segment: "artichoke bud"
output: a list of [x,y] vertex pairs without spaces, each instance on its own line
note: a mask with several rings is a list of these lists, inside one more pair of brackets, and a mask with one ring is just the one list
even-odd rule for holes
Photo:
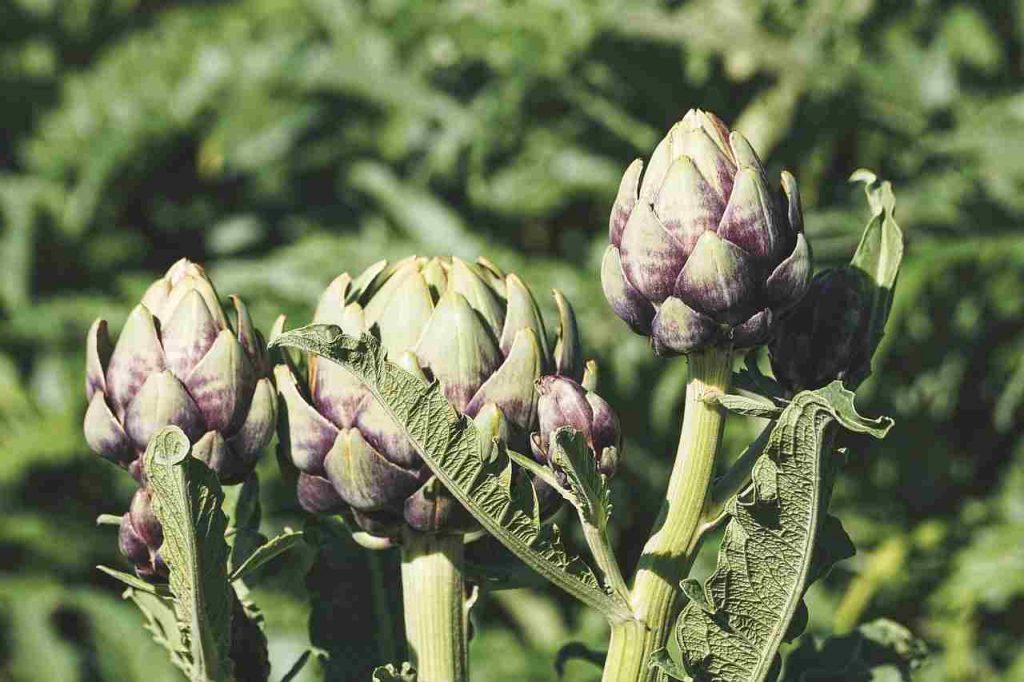
[[871,279],[856,267],[843,267],[824,271],[815,276],[805,297],[780,323],[769,348],[772,367],[777,380],[791,393],[820,388],[837,379],[853,390],[868,376],[873,351],[871,333]]
[[656,352],[662,355],[686,354],[709,348],[744,349],[767,343],[774,319],[801,299],[808,286],[811,273],[810,250],[802,229],[802,217],[795,179],[783,172],[780,191],[771,189],[762,163],[748,142],[710,113],[692,109],[656,147],[645,173],[640,159],[627,168],[612,208],[609,224],[610,243],[602,263],[602,287],[612,310],[636,332],[649,337]]
[[137,490],[132,499],[129,510],[122,517],[119,529],[119,545],[121,552],[135,568],[136,573],[143,579],[155,582],[165,581],[170,573],[159,552],[163,541],[162,528],[153,511],[151,495],[146,487]]
[[621,431],[618,417],[607,402],[601,397],[570,378],[555,375],[543,377],[537,384],[540,397],[538,406],[539,430],[531,436],[531,449],[538,462],[550,465],[550,439],[559,428],[568,426],[580,432],[597,459],[599,470],[607,476],[613,475],[616,469],[621,442]]
[[241,482],[255,465],[257,456],[270,440],[276,419],[276,403],[269,377],[270,368],[264,342],[241,299],[232,297],[236,317],[233,329],[214,288],[201,267],[182,258],[146,291],[141,303],[132,310],[116,343],[111,342],[105,321],[97,320],[89,330],[86,349],[86,392],[89,404],[84,423],[85,438],[95,452],[127,468],[141,481],[141,456],[151,436],[161,428],[173,424],[183,429],[225,484]]
[[[347,334],[368,332],[378,337],[390,360],[425,383],[436,381],[456,411],[475,420],[484,450],[493,456],[494,439],[523,452],[538,423],[536,381],[550,368],[556,366],[539,308],[526,285],[513,274],[506,274],[488,261],[469,263],[456,258],[411,257],[391,265],[377,264],[354,280],[345,274],[331,283],[316,309],[317,321],[339,324]],[[344,513],[366,545],[389,544],[403,527],[434,533],[464,533],[476,527],[471,518],[430,473],[403,432],[380,407],[366,387],[340,366],[311,357],[305,374],[284,363],[275,370],[289,434],[283,440],[299,472],[298,492],[300,503],[309,513]],[[566,365],[578,363],[578,334],[569,304],[559,293],[556,297],[563,321],[559,350]]]

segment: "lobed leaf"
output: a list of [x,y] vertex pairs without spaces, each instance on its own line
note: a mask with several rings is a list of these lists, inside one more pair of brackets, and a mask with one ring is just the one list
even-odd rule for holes
[[436,476],[485,528],[525,563],[550,581],[611,618],[629,618],[628,605],[610,595],[592,570],[581,558],[569,554],[562,543],[557,526],[540,524],[536,494],[526,474],[521,469],[514,483],[511,460],[497,448],[492,459],[484,456],[473,421],[455,410],[448,401],[437,382],[427,385],[387,360],[383,349],[373,336],[366,334],[359,338],[347,336],[335,325],[310,325],[280,335],[271,343],[271,347],[293,347],[322,356],[344,366],[363,381],[377,400],[401,429]]
[[728,682],[757,682],[774,678],[779,671],[778,647],[798,635],[807,621],[802,598],[809,584],[826,573],[833,563],[852,555],[853,547],[837,519],[826,515],[833,481],[832,441],[838,426],[880,438],[890,429],[891,420],[865,420],[855,412],[852,393],[837,382],[818,390],[797,394],[779,417],[752,472],[752,486],[726,503],[729,519],[720,548],[716,570],[703,585],[685,580],[682,591],[690,599],[677,620],[675,635],[681,651],[683,667],[692,679]]
[[231,593],[227,573],[228,548],[224,538],[227,521],[221,509],[223,494],[215,474],[199,460],[191,456],[191,444],[182,430],[174,426],[162,429],[151,439],[144,456],[144,466],[154,497],[153,509],[163,528],[164,540],[161,551],[170,571],[169,584],[174,597],[174,608],[179,627],[190,653],[192,680],[231,680],[231,665],[228,656],[230,641]]

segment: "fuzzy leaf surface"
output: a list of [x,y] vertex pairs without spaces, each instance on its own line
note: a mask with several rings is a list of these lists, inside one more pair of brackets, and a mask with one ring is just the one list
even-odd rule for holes
[[751,487],[727,503],[729,519],[719,552],[717,568],[703,585],[688,583],[683,592],[691,597],[676,623],[675,637],[682,654],[684,670],[695,680],[714,680],[724,682],[758,682],[775,678],[779,671],[778,647],[801,632],[807,615],[801,600],[809,584],[825,573],[834,562],[852,555],[852,546],[837,520],[826,515],[833,482],[832,441],[838,426],[882,438],[892,424],[887,420],[866,420],[853,409],[853,394],[835,382],[821,389],[799,393],[780,416],[761,455],[754,466]]
[[231,667],[228,656],[230,640],[231,590],[227,577],[228,548],[224,538],[227,520],[221,509],[223,494],[215,474],[199,460],[191,456],[191,445],[183,432],[176,427],[165,427],[152,438],[145,453],[145,470],[154,495],[154,511],[163,528],[164,540],[161,552],[170,570],[169,583],[173,595],[176,617],[190,653],[192,680],[231,680]]
[[628,618],[628,607],[606,591],[592,569],[582,559],[567,552],[555,525],[541,525],[536,494],[526,475],[513,476],[511,460],[497,448],[498,455],[489,459],[484,456],[473,421],[458,413],[448,401],[437,382],[428,385],[389,361],[376,338],[368,334],[356,338],[345,335],[335,325],[311,325],[279,335],[272,343],[271,347],[292,347],[319,355],[344,366],[364,382],[376,399],[405,433],[419,454],[437,477],[480,524],[526,564],[556,585],[610,617]]

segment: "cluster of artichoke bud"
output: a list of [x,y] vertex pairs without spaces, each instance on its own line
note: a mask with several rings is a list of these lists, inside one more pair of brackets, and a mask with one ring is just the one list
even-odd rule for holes
[[275,431],[277,401],[265,343],[240,299],[232,297],[236,320],[233,328],[210,280],[201,267],[182,258],[148,288],[140,303],[132,310],[115,345],[111,340],[104,319],[94,321],[87,338],[86,393],[89,402],[84,425],[85,439],[95,452],[130,471],[142,487],[133,499],[130,511],[123,516],[119,545],[143,577],[157,578],[167,574],[158,552],[163,536],[151,509],[141,458],[151,437],[164,426],[180,426],[193,444],[193,455],[205,462],[225,485],[245,480]]
[[767,343],[775,320],[804,296],[812,274],[810,250],[803,231],[801,206],[794,177],[783,172],[781,193],[772,190],[760,159],[742,134],[731,132],[714,114],[692,109],[674,126],[656,148],[641,181],[642,161],[638,159],[625,172],[610,218],[610,242],[602,266],[602,286],[613,311],[638,333],[649,337],[659,355],[687,354],[711,348],[744,349]]
[[[483,443],[498,438],[513,450],[525,451],[538,427],[540,452],[547,444],[546,427],[575,424],[603,448],[617,446],[617,422],[613,437],[609,424],[615,419],[605,403],[585,416],[566,394],[577,391],[587,406],[587,394],[570,376],[582,373],[578,334],[569,302],[555,292],[562,320],[556,344],[550,343],[537,303],[523,281],[484,260],[471,264],[460,259],[412,257],[391,265],[378,263],[354,280],[345,273],[332,282],[320,299],[313,322],[336,324],[348,335],[376,334],[391,361],[426,382],[437,381],[453,408],[473,419]],[[355,526],[355,538],[369,547],[391,546],[405,528],[424,533],[464,534],[478,528],[474,520],[437,481],[398,426],[386,415],[364,385],[340,365],[311,356],[305,375],[286,363],[274,369],[286,411],[288,451],[297,470],[299,503],[310,513],[342,513]]]

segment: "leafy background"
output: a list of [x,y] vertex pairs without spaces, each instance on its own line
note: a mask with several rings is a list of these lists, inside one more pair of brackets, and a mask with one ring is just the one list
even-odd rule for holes
[[[660,361],[607,312],[597,277],[610,205],[621,171],[691,105],[716,111],[751,138],[774,172],[789,167],[798,176],[819,266],[848,259],[868,215],[860,190],[845,181],[856,167],[870,167],[894,182],[908,249],[890,325],[872,380],[861,391],[862,412],[892,414],[898,425],[883,444],[856,443],[833,502],[861,551],[809,594],[812,635],[849,632],[859,623],[885,614],[926,638],[934,652],[920,680],[1021,680],[1024,669],[1024,355],[1024,3],[872,0],[638,0],[460,0],[438,4],[404,0],[248,0],[177,3],[159,0],[0,0],[0,680],[173,680],[176,676],[115,584],[92,565],[119,564],[114,529],[93,525],[96,514],[124,510],[133,487],[128,477],[89,453],[81,435],[84,332],[100,314],[118,326],[147,283],[182,254],[207,263],[221,292],[243,294],[264,330],[282,310],[297,324],[308,320],[318,292],[337,273],[410,252],[487,255],[540,290],[561,287],[577,305],[588,349],[602,364],[602,389],[623,416],[627,439],[622,471],[613,484],[620,558],[631,567],[657,510],[654,501],[666,482],[685,377],[685,361]],[[367,666],[402,656],[393,621],[373,630],[373,613],[398,590],[393,555],[368,555],[328,524],[305,550],[268,567],[256,595],[265,613],[276,680],[312,641],[334,655],[306,679],[364,680]],[[489,680],[552,680],[559,644],[574,640],[601,649],[608,633],[600,619],[544,588],[486,594],[477,608],[471,653],[474,676]],[[269,451],[261,464],[264,522],[269,530],[305,522]],[[736,453],[757,425],[736,421],[727,430],[727,451]],[[566,680],[597,680],[597,668],[576,659],[565,665]]]

